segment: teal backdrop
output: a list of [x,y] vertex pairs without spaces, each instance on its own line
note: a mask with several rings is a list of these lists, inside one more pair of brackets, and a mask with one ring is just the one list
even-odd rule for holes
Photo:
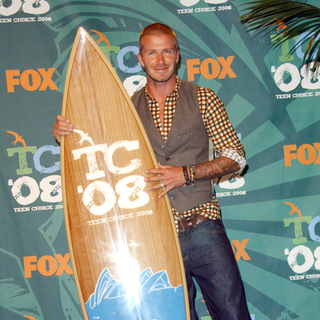
[[[144,84],[145,79],[136,57],[139,34],[145,26],[155,22],[169,24],[175,31],[179,40],[182,60],[177,74],[183,79],[213,89],[223,101],[246,150],[248,166],[242,175],[232,179],[228,177],[215,182],[217,196],[222,208],[222,214],[244,282],[252,320],[319,320],[320,280],[320,180],[319,175],[320,153],[319,128],[320,114],[319,109],[320,81],[319,70],[312,74],[302,63],[304,44],[289,55],[289,49],[306,35],[300,35],[271,51],[271,44],[277,32],[268,37],[254,36],[239,23],[239,16],[244,13],[244,0],[107,0],[99,1],[25,0],[2,0],[0,4],[0,102],[1,106],[0,131],[0,318],[6,320],[83,320],[73,278],[65,232],[61,192],[59,147],[52,135],[52,126],[61,110],[64,83],[70,51],[78,28],[83,26],[99,45],[111,62],[130,95]],[[197,307],[201,320],[210,320],[200,290],[197,299]],[[318,0],[302,1],[319,7]],[[278,32],[283,31],[284,25],[279,24]]]

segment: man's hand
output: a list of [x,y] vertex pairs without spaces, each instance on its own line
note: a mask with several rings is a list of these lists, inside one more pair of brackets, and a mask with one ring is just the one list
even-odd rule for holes
[[[145,178],[144,182],[157,182],[159,183],[147,189],[150,191],[163,188],[165,190],[158,196],[161,198],[170,191],[175,188],[178,188],[186,183],[182,167],[172,166],[166,166],[159,164],[159,169],[151,169],[146,171],[147,174],[153,174],[154,176],[147,178]],[[238,163],[231,159],[223,156],[221,156],[209,162],[195,165],[194,168],[194,180],[207,180],[215,178],[219,178],[230,173],[238,171],[240,167]]]
[[169,191],[173,189],[181,186],[185,184],[185,180],[182,167],[170,166],[164,166],[159,163],[159,169],[151,169],[146,171],[147,174],[153,174],[152,177],[145,178],[145,182],[158,182],[160,183],[148,188],[148,191],[159,189],[163,189],[165,190],[159,195],[159,199],[165,196]]
[[73,132],[74,128],[69,119],[66,118],[60,115],[58,115],[56,119],[56,121],[53,126],[53,135],[55,138],[59,143],[61,142],[61,138],[62,136],[66,136]]

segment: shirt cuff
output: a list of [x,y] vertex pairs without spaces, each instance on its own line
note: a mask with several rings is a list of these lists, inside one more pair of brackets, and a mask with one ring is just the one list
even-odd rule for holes
[[239,153],[233,149],[225,149],[227,150],[223,150],[219,155],[219,156],[223,156],[229,158],[233,160],[239,164],[240,168],[237,172],[234,173],[234,176],[241,173],[245,167],[247,163],[246,159],[243,156],[239,155]]

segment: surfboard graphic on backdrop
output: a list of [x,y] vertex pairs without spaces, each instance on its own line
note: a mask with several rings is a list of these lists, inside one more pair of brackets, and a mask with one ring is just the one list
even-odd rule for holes
[[71,120],[75,128],[75,132],[61,140],[61,170],[65,219],[67,235],[77,289],[85,319],[118,319],[169,320],[189,319],[187,295],[182,259],[168,198],[158,199],[158,191],[148,192],[144,180],[145,170],[157,166],[153,152],[136,111],[128,95],[113,68],[94,41],[84,29],[80,28],[76,36],[70,58],[64,92],[62,114]]

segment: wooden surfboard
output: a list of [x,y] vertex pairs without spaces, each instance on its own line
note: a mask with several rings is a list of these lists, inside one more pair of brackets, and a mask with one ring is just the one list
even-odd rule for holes
[[61,140],[61,171],[65,224],[75,279],[80,301],[85,319],[116,320],[179,320],[189,319],[189,309],[183,264],[178,240],[169,203],[167,197],[158,200],[159,191],[148,192],[144,179],[146,170],[158,165],[143,127],[130,98],[113,68],[96,43],[84,29],[80,28],[77,33],[71,54],[67,73],[63,100],[62,115],[70,119],[76,131]]

